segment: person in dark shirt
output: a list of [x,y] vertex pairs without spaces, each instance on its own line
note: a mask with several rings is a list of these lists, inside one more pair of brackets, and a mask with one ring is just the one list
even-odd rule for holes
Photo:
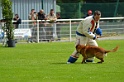
[[18,14],[15,14],[15,17],[13,18],[14,22],[13,23],[15,27],[15,29],[19,28],[19,24],[21,24],[21,19],[20,19]]
[[57,13],[56,15],[57,19],[61,19],[60,13]]
[[38,13],[38,20],[46,20],[45,14],[43,10],[40,10]]
[[42,9],[38,12],[37,16],[39,21],[40,19],[41,21],[39,23],[39,29],[40,31],[39,36],[41,37],[39,37],[41,41],[45,41],[46,39],[46,27],[45,29],[46,25],[44,21],[41,20],[46,20],[46,17],[43,9]]

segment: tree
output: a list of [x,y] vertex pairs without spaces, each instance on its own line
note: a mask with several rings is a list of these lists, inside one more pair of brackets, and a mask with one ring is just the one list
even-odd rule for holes
[[[84,0],[85,2],[90,3],[108,3],[117,2],[117,0]],[[124,2],[124,0],[119,0],[119,2]]]
[[[5,20],[4,32],[6,33],[6,36],[8,40],[7,43],[9,48],[10,47],[16,46],[14,44],[13,46],[14,42],[13,44],[14,36],[14,30],[13,32],[14,28],[14,27],[12,23],[13,16],[12,7],[12,2],[9,0],[1,0],[2,12],[3,19]],[[12,45],[11,43],[12,42]]]
[[[117,2],[117,0],[57,0],[57,3],[74,3],[84,1],[82,2],[93,3],[106,3]],[[119,0],[119,2],[124,2],[124,0]]]
[[57,6],[58,4],[61,8],[61,14],[62,18],[80,18],[81,17],[81,13],[80,8],[81,10],[81,6],[80,2],[84,0],[57,0]]

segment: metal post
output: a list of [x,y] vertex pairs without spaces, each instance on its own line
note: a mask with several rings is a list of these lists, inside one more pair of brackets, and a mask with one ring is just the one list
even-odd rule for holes
[[70,21],[70,43],[71,41],[71,19]]
[[57,32],[56,23],[54,23],[53,26],[53,35],[54,39],[57,39]]
[[114,18],[116,16],[118,8],[119,0],[117,0],[115,11],[114,14]]
[[78,11],[79,18],[81,18],[81,2],[79,2],[78,5],[79,6]]
[[56,0],[53,0],[53,4],[54,2],[53,7],[56,14]]
[[37,43],[39,43],[39,21],[37,19]]

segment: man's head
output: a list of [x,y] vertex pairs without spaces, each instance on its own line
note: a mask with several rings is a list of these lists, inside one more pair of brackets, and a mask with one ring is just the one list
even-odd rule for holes
[[50,14],[53,14],[54,13],[54,9],[51,9],[50,12]]
[[92,10],[88,10],[87,14],[90,16],[91,14],[92,16]]
[[44,11],[42,8],[40,11],[41,15]]
[[97,10],[94,12],[94,19],[96,22],[99,21],[99,20],[101,16],[101,12]]
[[17,14],[15,14],[15,18],[19,18],[19,15]]
[[34,13],[35,11],[35,9],[31,9],[31,13]]

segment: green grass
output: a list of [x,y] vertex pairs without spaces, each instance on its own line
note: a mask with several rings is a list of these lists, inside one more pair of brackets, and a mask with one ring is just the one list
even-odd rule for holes
[[[114,53],[108,53],[108,55],[109,56],[105,57],[105,62],[101,64],[89,63],[85,64],[81,64],[82,57],[79,58],[76,63],[72,64],[66,64],[67,61],[74,49],[74,42],[58,42],[46,43],[42,43],[36,44],[38,43],[28,44],[16,44],[16,47],[14,48],[0,47],[0,82],[123,82],[124,80],[124,40],[106,40],[102,41],[98,41],[99,46],[100,46],[106,49],[112,49],[117,45],[121,46],[120,47],[118,51]],[[95,59],[96,62],[100,60]]]

